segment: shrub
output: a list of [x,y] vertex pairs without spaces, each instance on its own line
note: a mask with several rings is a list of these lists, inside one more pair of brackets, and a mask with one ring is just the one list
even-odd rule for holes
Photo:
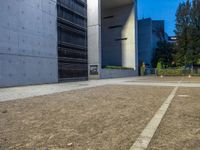
[[157,68],[158,70],[162,69],[162,63],[160,62],[157,63]]
[[158,69],[157,71],[158,75],[171,76],[182,76],[191,74],[191,70],[187,69],[177,68],[173,69],[175,68],[171,68],[167,69]]

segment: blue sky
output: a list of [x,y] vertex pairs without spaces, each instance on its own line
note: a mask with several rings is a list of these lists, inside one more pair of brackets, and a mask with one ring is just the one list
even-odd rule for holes
[[174,35],[175,23],[175,16],[177,8],[180,2],[184,0],[138,0],[138,19],[147,18],[151,17],[152,19],[159,20],[165,20],[165,29],[169,36],[170,35]]

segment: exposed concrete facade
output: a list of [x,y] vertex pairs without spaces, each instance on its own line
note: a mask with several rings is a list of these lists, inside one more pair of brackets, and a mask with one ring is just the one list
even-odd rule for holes
[[[101,78],[102,66],[119,66],[131,68],[134,68],[135,72],[137,72],[137,54],[137,15],[136,11],[137,7],[136,1],[130,0],[118,1],[120,0],[112,0],[108,1],[104,0],[88,0],[88,47],[89,77],[90,79],[97,78]],[[91,64],[92,66],[96,65],[98,68],[98,75],[90,75]],[[127,74],[124,74],[125,77]]]
[[[135,64],[134,63],[134,58],[135,48],[134,50],[135,43],[135,39],[134,35],[135,31],[134,26],[134,17],[133,6],[131,5],[127,5],[122,7],[113,9],[104,10],[102,13],[102,43],[102,65],[119,66],[133,68]],[[113,18],[107,19],[104,18],[108,16],[113,16]]]
[[57,53],[57,27],[56,23],[57,17],[56,0],[2,0],[0,3],[0,55],[0,87],[5,86],[10,86],[49,83],[58,82]]
[[133,70],[130,70],[126,69],[128,70],[113,69],[102,69],[101,72],[101,79],[116,78],[130,77],[137,76],[137,72]]
[[[54,83],[58,82],[58,51],[57,10],[57,0],[2,0],[0,3],[0,69],[0,87],[16,86],[25,85],[50,83]],[[87,16],[81,16],[89,19],[88,20],[88,32],[88,62],[89,70],[88,68],[89,79],[99,79],[106,75],[102,68],[103,65],[113,65],[134,68],[130,74],[125,71],[124,76],[132,76],[134,71],[137,75],[137,25],[136,0],[87,0]],[[112,22],[108,22],[102,18],[108,15],[113,15],[114,17],[110,21]],[[119,24],[121,25],[120,29],[112,29],[107,31],[110,26],[115,26]],[[90,68],[92,64],[94,69],[98,69],[96,74],[91,75],[91,72]],[[118,72],[120,72],[118,77],[123,77],[123,70]],[[76,10],[70,10],[72,14],[77,14]],[[79,18],[81,15],[79,12]]]

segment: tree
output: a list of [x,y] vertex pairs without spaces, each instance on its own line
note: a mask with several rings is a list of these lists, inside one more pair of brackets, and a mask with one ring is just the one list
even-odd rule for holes
[[176,15],[176,28],[175,32],[177,37],[176,54],[176,61],[177,65],[181,66],[188,65],[193,65],[198,63],[200,56],[200,0],[194,0],[191,2],[188,0],[185,2],[183,2],[179,4]]
[[177,48],[176,61],[177,65],[186,65],[188,63],[187,60],[186,56],[188,51],[188,45],[189,41],[188,36],[189,38],[189,32],[190,16],[190,12],[191,6],[189,0],[186,1],[188,2],[183,2],[179,4],[179,6],[177,10],[176,17],[176,28],[175,32],[177,37]]
[[190,48],[192,52],[190,53],[192,53],[193,65],[198,63],[200,59],[200,0],[193,0],[192,5],[190,16],[191,16],[190,33],[190,39],[189,48]]
[[174,60],[174,45],[170,43],[165,40],[161,41],[160,40],[157,44],[157,49],[156,47],[155,53],[154,66],[155,66],[159,63],[161,63],[163,67],[171,67]]

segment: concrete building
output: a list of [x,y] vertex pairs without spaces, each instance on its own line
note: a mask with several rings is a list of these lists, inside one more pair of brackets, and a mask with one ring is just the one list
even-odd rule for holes
[[[137,75],[137,61],[138,63],[137,56],[138,55],[137,50],[137,1],[135,0],[88,0],[88,51],[89,73],[89,79],[98,78],[119,77],[126,76],[130,76]],[[133,70],[112,70],[104,69],[103,70],[104,66],[120,66],[129,68],[133,68]],[[96,69],[96,72],[92,71]]]
[[[121,77],[137,75],[137,24],[136,1],[130,0],[81,0],[5,0],[0,2],[0,78],[0,87],[14,86],[35,84],[52,83],[56,83],[60,81],[96,79],[114,77]],[[133,70],[116,70],[102,69],[102,66],[120,66],[134,68]]]
[[143,62],[147,65],[151,66],[155,53],[155,49],[157,48],[157,42],[161,41],[166,39],[167,41],[165,31],[164,20],[153,20],[150,18],[146,18],[148,19],[143,19],[138,21],[138,50],[139,56],[138,54],[139,62],[139,66],[141,66]]

